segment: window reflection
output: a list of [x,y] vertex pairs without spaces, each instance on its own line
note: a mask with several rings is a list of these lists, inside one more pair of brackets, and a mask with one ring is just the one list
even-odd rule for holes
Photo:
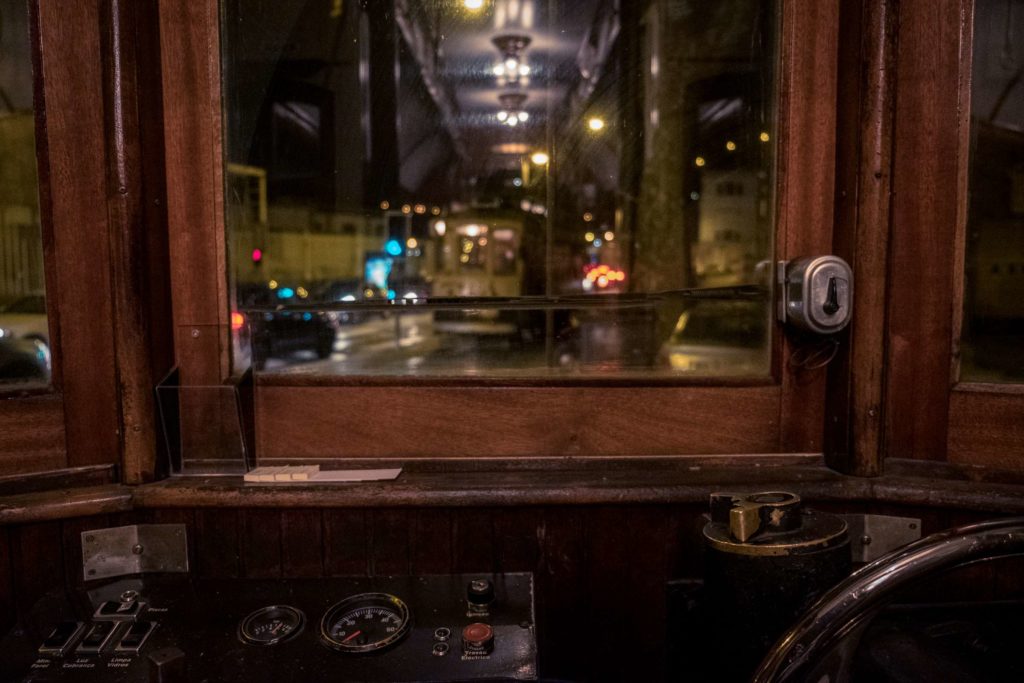
[[28,4],[21,0],[0,0],[0,384],[48,383],[50,378],[49,335],[45,304],[42,247],[40,228],[33,105],[33,83],[29,26]]
[[965,303],[962,349],[962,379],[979,381],[1024,381],[1024,86],[1021,81],[1024,70],[1024,0],[977,0],[975,5],[971,118],[971,151],[968,210]]
[[[674,0],[432,0],[316,1],[224,0],[224,63],[228,223],[239,319],[236,354],[243,362],[250,347],[257,367],[298,372],[349,374],[767,374],[770,307],[765,299],[737,307],[733,301],[693,301],[672,291],[758,284],[772,250],[775,3],[753,0],[693,4]],[[680,345],[711,361],[674,362]],[[433,304],[455,297],[468,299],[463,307]],[[323,345],[328,328],[335,330],[333,347]],[[721,320],[716,326],[685,321]],[[680,343],[678,329],[691,329]]]

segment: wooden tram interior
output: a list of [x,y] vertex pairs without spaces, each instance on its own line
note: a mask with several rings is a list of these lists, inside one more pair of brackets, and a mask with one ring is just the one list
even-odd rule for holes
[[[716,492],[793,492],[816,514],[907,520],[921,537],[963,525],[1024,514],[1024,392],[1020,385],[960,380],[961,335],[1013,325],[995,312],[963,323],[964,283],[992,288],[999,243],[966,244],[968,202],[996,202],[992,187],[968,195],[973,0],[780,0],[775,258],[835,253],[849,262],[857,282],[852,324],[841,333],[830,364],[790,363],[807,339],[773,323],[771,375],[759,381],[655,378],[353,377],[232,372],[230,316],[235,307],[226,273],[225,215],[219,3],[212,0],[31,0],[30,8],[46,297],[54,362],[48,389],[0,389],[0,632],[35,643],[47,605],[104,590],[83,571],[85,536],[107,528],[180,524],[194,598],[250,590],[271,599],[275,585],[317,606],[319,597],[421,583],[424,605],[463,605],[465,584],[487,576],[519,610],[519,577],[531,576],[531,613],[516,618],[531,635],[533,668],[498,670],[505,631],[482,650],[431,659],[452,665],[428,680],[464,680],[456,665],[478,657],[496,665],[486,676],[561,681],[743,680],[728,655],[742,650],[751,623],[726,622],[706,583],[709,496]],[[901,588],[898,600],[927,609],[954,602],[965,639],[1005,624],[1024,599],[1024,561],[1011,557],[930,575]],[[325,469],[402,468],[396,479],[346,483],[243,481],[245,459],[262,467],[318,464]],[[299,664],[275,653],[273,680],[346,680],[344,661],[362,661],[361,680],[391,680],[385,658],[344,660],[345,653],[309,645],[316,657],[335,656],[328,664]],[[168,430],[215,448],[219,438],[243,458],[226,471],[177,472]],[[925,681],[947,660],[927,661],[932,642],[900,621],[909,643],[881,641],[878,661],[899,658]],[[175,643],[184,659],[144,663],[153,680],[219,680],[185,662],[202,637],[191,634]],[[523,261],[541,246],[524,244],[514,267],[517,291],[443,292],[444,296],[544,295]],[[52,669],[30,679],[0,647],[0,680],[62,680]],[[1020,144],[983,129],[978,143],[1020,161]],[[222,653],[252,680],[263,680],[243,644]],[[186,405],[190,387],[227,394],[231,403]],[[471,218],[493,209],[475,207],[430,246],[441,250]],[[982,654],[1001,676],[1020,665],[992,649]],[[234,443],[210,423],[226,414],[237,421]],[[176,426],[169,429],[160,399],[181,400]],[[863,529],[853,540],[865,560],[873,537]],[[165,590],[141,574],[141,592]],[[1009,609],[976,626],[992,605]],[[321,616],[308,608],[306,630],[314,630]]]

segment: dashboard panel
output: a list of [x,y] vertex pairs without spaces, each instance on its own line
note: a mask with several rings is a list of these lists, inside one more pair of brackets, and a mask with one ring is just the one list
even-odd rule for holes
[[182,576],[160,575],[119,579],[77,590],[52,592],[37,603],[27,619],[0,642],[0,670],[4,681],[143,681],[178,682],[341,681],[394,682],[489,680],[536,680],[537,660],[532,574],[526,573],[394,577],[281,580],[193,580]]

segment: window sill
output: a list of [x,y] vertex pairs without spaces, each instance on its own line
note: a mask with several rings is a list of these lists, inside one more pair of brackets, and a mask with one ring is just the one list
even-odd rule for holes
[[705,504],[709,493],[716,490],[791,490],[813,503],[886,503],[919,507],[963,509],[998,514],[1024,513],[1024,479],[1001,475],[995,483],[991,472],[906,460],[890,461],[887,474],[873,479],[844,476],[825,467],[817,456],[754,456],[711,463],[712,458],[601,459],[596,462],[571,462],[540,459],[525,462],[495,461],[412,463],[396,481],[343,484],[245,484],[240,477],[179,477],[140,486],[107,485],[0,496],[0,524],[33,522],[143,509],[190,508],[322,508],[441,507],[623,504]]

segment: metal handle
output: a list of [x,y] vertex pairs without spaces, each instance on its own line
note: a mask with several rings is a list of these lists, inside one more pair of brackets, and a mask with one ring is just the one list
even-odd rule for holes
[[[776,644],[760,666],[753,679],[754,683],[805,680],[817,680],[813,667],[820,664],[841,641],[862,625],[900,589],[907,585],[951,568],[979,562],[1024,554],[1024,517],[966,525],[934,534],[883,557],[857,571],[821,598]],[[830,680],[842,680],[831,675]]]

